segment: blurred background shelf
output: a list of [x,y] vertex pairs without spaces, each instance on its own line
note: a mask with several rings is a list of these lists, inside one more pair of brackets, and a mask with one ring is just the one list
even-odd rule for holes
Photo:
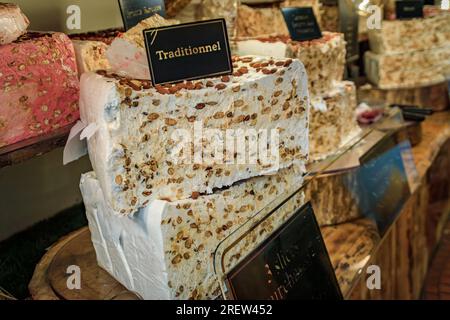
[[57,148],[64,146],[69,135],[72,125],[70,125],[56,130],[50,133],[22,141],[15,144],[3,147],[0,148],[0,168],[13,165],[18,164],[35,157],[40,156]]

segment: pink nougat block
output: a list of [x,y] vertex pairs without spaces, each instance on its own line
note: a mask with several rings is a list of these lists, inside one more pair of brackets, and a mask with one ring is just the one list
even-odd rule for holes
[[72,43],[66,35],[61,33],[28,33],[11,44],[0,46],[0,147],[43,134],[72,123],[79,118],[78,100],[79,96],[79,85],[74,51]]

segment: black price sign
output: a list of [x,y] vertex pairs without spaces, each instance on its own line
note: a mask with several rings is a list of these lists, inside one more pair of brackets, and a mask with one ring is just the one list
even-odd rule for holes
[[421,18],[425,15],[423,15],[423,10],[424,2],[420,0],[402,0],[400,1],[396,1],[396,18],[398,19],[402,19]]
[[237,265],[227,276],[227,283],[234,299],[243,300],[277,300],[312,299],[317,300],[328,299],[339,300],[343,298],[322,237],[321,232],[316,221],[312,205],[308,203],[297,211],[283,226],[260,245],[256,250]]
[[187,80],[191,80],[222,75],[231,74],[233,69],[226,25],[224,18],[212,20],[169,26],[144,30],[144,36],[149,64],[151,76],[153,84],[162,84]]
[[343,33],[345,37],[346,45],[346,57],[347,63],[353,62],[358,60],[360,51],[358,39],[359,28],[358,25],[359,18],[358,13],[356,8],[351,1],[341,0],[338,1],[339,19],[339,31]]
[[450,101],[450,74],[447,79],[447,88],[449,99]]
[[289,31],[291,38],[295,41],[306,41],[321,38],[322,34],[313,11],[312,7],[290,7],[288,8],[283,8],[281,9]]
[[158,14],[163,17],[165,16],[165,5],[163,0],[119,0],[119,4],[124,25],[125,29],[128,30],[137,25],[141,21],[155,14]]

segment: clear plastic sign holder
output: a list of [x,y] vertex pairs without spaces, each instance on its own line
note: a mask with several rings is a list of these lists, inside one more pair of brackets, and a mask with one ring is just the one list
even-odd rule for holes
[[[266,241],[289,221],[298,210],[310,201],[322,231],[327,229],[327,235],[331,232],[339,232],[339,225],[361,220],[361,225],[371,227],[372,238],[376,240],[368,251],[354,259],[344,275],[338,277],[343,297],[348,297],[352,287],[356,282],[383,238],[398,217],[403,206],[417,185],[418,177],[412,155],[411,145],[401,128],[404,122],[400,109],[392,109],[381,123],[363,129],[360,135],[343,147],[333,156],[309,166],[302,185],[296,186],[283,197],[276,199],[234,231],[219,244],[213,256],[214,271],[220,285],[222,299],[236,299],[230,289],[230,272],[243,262],[246,257],[257,252],[262,243]],[[329,228],[328,220],[339,219],[349,212],[333,212],[333,207],[338,208],[328,199],[330,195],[320,193],[324,183],[329,186],[338,188],[339,192],[337,203],[345,203],[344,211],[351,210],[349,221],[336,221],[337,228]],[[331,261],[337,249],[327,246]],[[261,281],[261,286],[265,285],[266,279],[255,279],[251,281]],[[352,252],[345,252],[342,254],[351,256]],[[320,279],[319,274],[313,279]]]

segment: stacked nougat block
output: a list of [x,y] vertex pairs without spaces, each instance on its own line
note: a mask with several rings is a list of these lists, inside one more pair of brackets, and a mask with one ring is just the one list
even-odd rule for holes
[[77,120],[79,116],[78,104],[79,94],[79,85],[74,50],[71,42],[65,34],[59,33],[48,33],[27,32],[28,20],[16,5],[0,3],[0,147],[12,144],[48,133],[71,124]]
[[[272,34],[275,30],[281,34],[288,34],[288,30],[283,16],[281,10],[284,7],[312,7],[319,24],[321,24],[321,4],[319,0],[287,0],[282,2],[278,1],[266,2],[263,5],[261,1],[252,2],[248,1],[243,1],[243,4],[238,7],[237,26],[237,37],[254,37],[266,34]],[[256,7],[252,5],[256,3]]]
[[109,69],[110,65],[106,57],[106,51],[113,40],[119,35],[122,30],[120,29],[109,29],[107,30],[77,34],[73,34],[69,36],[73,43],[75,51],[79,76],[86,72]]
[[[214,253],[219,243],[270,203],[301,186],[308,152],[309,97],[306,70],[299,60],[285,58],[275,59],[248,56],[233,58],[233,75],[165,85],[153,85],[150,80],[134,79],[109,71],[100,71],[83,74],[81,78],[81,117],[85,123],[96,128],[96,132],[88,140],[89,155],[95,172],[82,175],[81,187],[93,240],[99,264],[130,290],[136,292],[146,299],[205,299],[218,297],[219,289],[213,266]],[[303,204],[301,197],[297,196],[296,200],[286,212],[270,220],[266,232],[259,233],[241,250],[242,257],[264,240],[270,230],[274,230]],[[248,135],[246,129],[255,132],[258,138],[266,131],[271,148],[267,154],[255,153],[254,136]],[[226,144],[225,150],[215,146]]]
[[298,59],[304,64],[308,74],[308,84],[311,97],[310,146],[310,155],[312,160],[317,160],[333,154],[338,148],[347,142],[360,131],[354,115],[356,107],[356,90],[353,82],[342,81],[345,63],[345,42],[342,34],[324,31],[321,39],[300,42],[291,40],[289,36],[283,35],[262,36],[249,38],[237,38],[235,45],[237,54],[264,54],[276,57],[290,57]]
[[365,67],[367,76],[370,81],[381,89],[389,89],[410,88],[427,86],[443,82],[450,73],[450,12],[442,11],[431,16],[407,20],[383,20],[381,30],[374,29],[369,32],[369,37],[371,50],[365,54]]
[[[293,164],[301,165],[305,161],[308,151],[308,140],[305,135],[308,131],[309,98],[304,67],[299,61],[285,58],[274,60],[255,57],[235,58],[235,75],[173,85],[153,87],[149,81],[133,80],[104,72],[84,74],[81,79],[81,94],[80,103],[82,119],[86,124],[95,123],[98,129],[94,137],[89,140],[91,161],[107,198],[113,209],[123,214],[130,214],[155,199],[166,199],[170,201],[189,198],[194,194],[209,194],[215,189],[229,186],[236,182],[256,176],[274,173]],[[177,141],[180,128],[191,132],[196,124],[203,125],[205,129],[233,130],[246,129],[276,131],[280,142],[277,146],[279,161],[270,161],[258,158],[255,162],[229,166],[226,162],[234,162],[239,155],[236,146],[234,154],[225,153],[221,156],[223,164],[213,162],[220,157],[213,154],[211,160],[203,164],[191,165],[197,151],[190,146],[181,148]],[[200,143],[204,150],[218,138],[204,134],[199,142],[191,141],[197,149]],[[186,160],[177,158],[178,154],[187,156]],[[273,134],[267,134],[269,140]]]
[[[132,216],[121,217],[114,213],[107,203],[98,180],[93,172],[82,176],[81,185],[94,246],[100,266],[106,270],[131,291],[136,292],[145,299],[214,299],[219,295],[220,291],[213,265],[214,253],[219,243],[275,199],[284,197],[291,189],[302,184],[301,172],[292,167],[272,176],[258,177],[241,182],[230,188],[207,195],[176,201],[155,200]],[[240,255],[228,263],[227,267],[232,268],[236,263],[265,239],[269,233],[278,227],[299,208],[305,203],[298,193],[293,203],[275,214],[251,240],[238,244]]]
[[166,17],[178,20],[183,23],[187,23],[195,21],[207,20],[221,18],[225,19],[229,36],[235,34],[235,26],[236,22],[238,5],[241,0],[165,0],[166,8]]

